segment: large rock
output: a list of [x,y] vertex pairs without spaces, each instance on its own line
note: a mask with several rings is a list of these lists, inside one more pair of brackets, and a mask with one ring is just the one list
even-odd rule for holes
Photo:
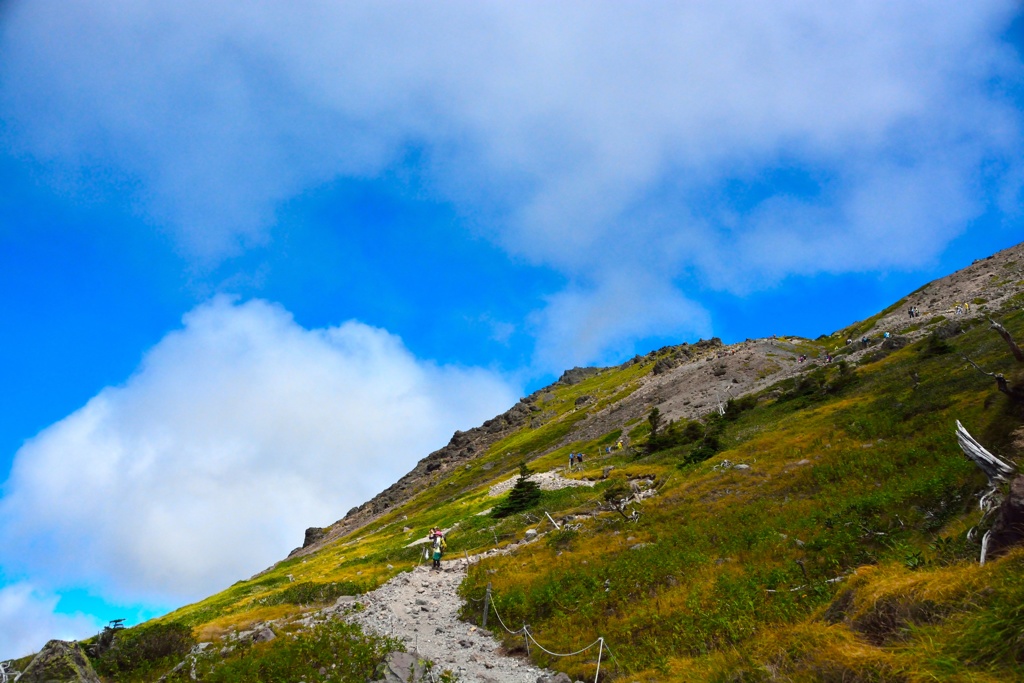
[[80,645],[76,643],[51,639],[29,664],[18,680],[22,683],[101,683]]
[[326,530],[319,527],[310,527],[306,529],[302,548],[305,548],[321,540],[326,536]]
[[377,672],[378,680],[374,683],[419,683],[426,680],[426,662],[416,652],[412,652],[392,652],[378,668]]
[[1009,492],[998,510],[997,516],[990,533],[988,548],[988,557],[993,558],[1005,553],[1012,547],[1024,544],[1024,475],[1019,475],[1011,481]]

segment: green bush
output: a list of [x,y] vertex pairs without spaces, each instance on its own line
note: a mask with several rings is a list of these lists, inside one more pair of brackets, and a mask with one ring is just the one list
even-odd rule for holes
[[[393,639],[364,634],[358,626],[339,620],[331,619],[293,636],[283,636],[264,644],[242,646],[225,661],[217,652],[196,659],[196,679],[208,683],[278,683],[282,681],[321,681],[325,683],[360,683],[376,679],[375,669],[390,652],[402,649],[401,643]],[[168,683],[192,683],[191,670],[182,670],[168,677]]]
[[307,605],[332,602],[342,595],[357,595],[365,592],[366,588],[354,582],[343,581],[327,583],[304,582],[291,585],[281,591],[261,600],[261,604],[270,605],[284,604]]
[[118,682],[145,681],[153,677],[154,673],[163,671],[178,663],[191,649],[196,642],[189,627],[181,623],[171,622],[153,624],[119,631],[112,646],[92,663],[99,674]]

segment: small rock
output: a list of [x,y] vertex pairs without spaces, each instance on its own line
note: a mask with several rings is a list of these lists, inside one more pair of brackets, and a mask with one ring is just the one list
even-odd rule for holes
[[530,541],[534,540],[537,536],[538,533],[536,529],[527,529],[525,533],[525,540]]
[[563,672],[558,673],[550,676],[539,676],[536,683],[572,683],[572,679],[568,675]]
[[751,469],[750,465],[746,464],[737,464],[733,466],[733,469],[740,470],[749,470]]
[[610,473],[614,468],[615,470],[615,466],[605,466],[602,470],[602,477],[603,479],[607,479]]

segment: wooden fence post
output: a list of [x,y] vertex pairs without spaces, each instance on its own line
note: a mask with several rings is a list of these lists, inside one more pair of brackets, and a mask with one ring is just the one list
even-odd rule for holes
[[483,613],[482,626],[485,630],[487,627],[489,609],[491,597],[491,590],[492,584],[489,582],[486,587],[486,592],[485,592]]

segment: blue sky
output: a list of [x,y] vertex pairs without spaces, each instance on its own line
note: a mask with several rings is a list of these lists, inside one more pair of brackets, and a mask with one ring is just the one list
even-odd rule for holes
[[211,593],[268,566],[300,543],[305,526],[328,524],[396,479],[425,455],[576,364],[612,364],[662,345],[716,335],[728,342],[776,333],[818,336],[871,314],[922,284],[1022,240],[1022,19],[1016,2],[874,2],[554,3],[266,2],[254,3],[11,0],[0,6],[0,367],[6,391],[0,394],[0,657],[25,654],[52,637],[88,636],[110,618],[141,619]]

